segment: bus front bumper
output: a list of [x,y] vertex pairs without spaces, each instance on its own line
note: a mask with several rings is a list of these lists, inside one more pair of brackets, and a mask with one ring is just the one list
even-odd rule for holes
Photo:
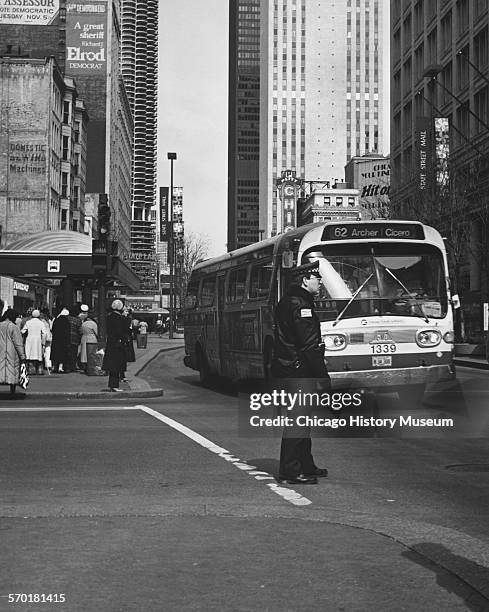
[[369,370],[367,371],[345,371],[339,372],[331,371],[329,372],[333,389],[356,388],[361,388],[382,389],[386,391],[388,387],[396,387],[408,385],[428,384],[436,382],[447,381],[455,379],[455,367],[452,363],[443,365],[421,366],[410,368]]

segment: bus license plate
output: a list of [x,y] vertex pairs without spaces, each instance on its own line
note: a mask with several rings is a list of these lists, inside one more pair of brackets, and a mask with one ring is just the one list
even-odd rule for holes
[[373,356],[372,359],[372,366],[375,367],[388,367],[392,366],[392,357],[390,356]]

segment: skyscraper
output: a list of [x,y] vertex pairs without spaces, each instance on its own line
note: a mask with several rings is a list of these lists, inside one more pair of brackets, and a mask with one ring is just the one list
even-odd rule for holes
[[260,0],[230,0],[229,79],[228,186],[228,251],[255,242],[259,239],[258,214],[259,182],[259,131],[260,77]]
[[158,0],[121,0],[121,56],[122,74],[134,120],[134,147],[132,169],[132,211],[131,234],[131,266],[142,279],[142,290],[155,293],[158,285],[155,246],[156,242],[155,223],[151,216],[151,209],[156,203],[156,146],[157,126],[156,119],[157,97],[157,50]]
[[305,0],[261,0],[260,139],[260,227],[267,236],[282,232],[282,211],[275,184],[283,171],[292,170],[298,178],[308,181],[331,181],[343,179],[345,165],[350,157],[372,151],[380,152],[383,140],[383,59],[382,2],[378,0],[340,0],[318,3]]

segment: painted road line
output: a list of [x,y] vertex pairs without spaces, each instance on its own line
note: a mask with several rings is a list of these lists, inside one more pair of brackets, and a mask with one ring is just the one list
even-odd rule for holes
[[274,481],[272,482],[263,483],[272,491],[287,501],[297,506],[304,506],[312,504],[310,500],[290,488],[280,486],[275,482],[275,478],[269,473],[257,470],[256,466],[248,464],[232,454],[227,450],[182,424],[146,406],[140,405],[138,408],[189,438],[206,449],[216,454],[223,459],[231,463],[236,467],[259,481],[268,480]]
[[79,407],[73,406],[30,407],[23,407],[9,406],[5,407],[0,404],[0,414],[7,412],[38,412],[53,411],[51,412],[60,411],[72,411],[76,412],[81,411],[102,411],[109,410],[107,411],[130,410],[140,410],[140,406],[92,406],[94,407],[86,406]]

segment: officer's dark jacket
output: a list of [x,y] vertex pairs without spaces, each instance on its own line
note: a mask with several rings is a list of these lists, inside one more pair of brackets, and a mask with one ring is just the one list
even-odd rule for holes
[[319,345],[321,344],[320,322],[314,310],[314,296],[300,286],[292,285],[275,309],[275,328],[274,361],[284,367],[291,367],[291,376],[295,368],[300,371],[300,376],[319,377],[329,377],[324,361],[324,354]]

